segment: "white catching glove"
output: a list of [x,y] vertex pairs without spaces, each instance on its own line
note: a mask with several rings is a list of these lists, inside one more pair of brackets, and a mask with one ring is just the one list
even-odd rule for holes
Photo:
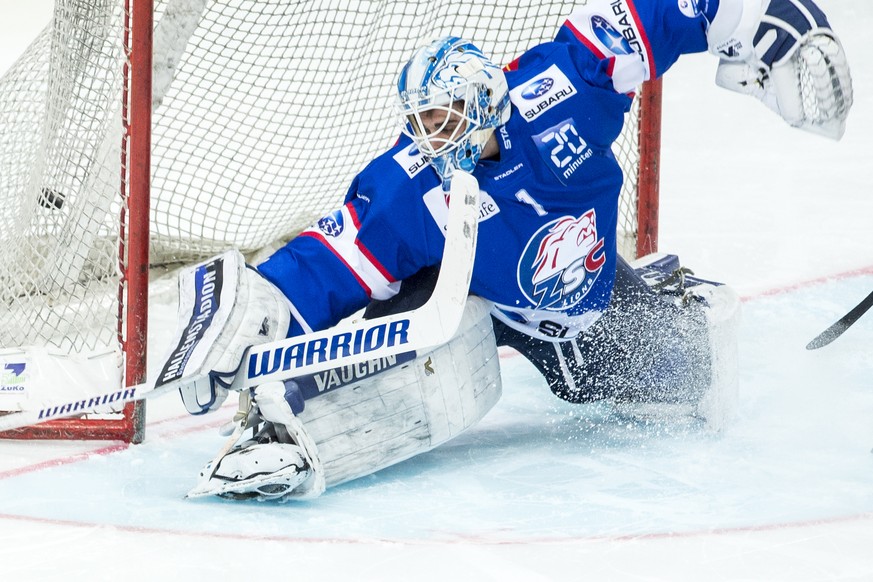
[[708,30],[709,51],[722,58],[715,81],[721,87],[756,97],[794,126],[835,139],[843,136],[847,116],[853,101],[852,81],[845,54],[825,15],[812,0],[720,0],[719,8]]
[[192,414],[202,414],[215,410],[223,403],[246,349],[250,346],[285,338],[291,322],[290,304],[281,291],[265,279],[256,271],[246,266],[243,256],[237,251],[229,251],[179,273],[179,291],[178,328],[156,382],[158,386],[174,380],[189,378],[190,382],[179,390],[187,411]]

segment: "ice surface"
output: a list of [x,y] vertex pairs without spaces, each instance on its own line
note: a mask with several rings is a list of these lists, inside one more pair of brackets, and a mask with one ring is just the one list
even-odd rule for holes
[[[223,442],[215,429],[231,415],[232,406],[203,418],[188,417],[172,396],[152,405],[146,444],[127,448],[110,443],[0,443],[0,561],[3,580],[51,580],[258,579],[264,575],[313,580],[872,580],[873,568],[873,314],[868,314],[832,345],[810,353],[804,345],[866,296],[873,287],[873,165],[873,75],[866,38],[873,25],[873,3],[821,1],[847,50],[854,74],[856,103],[843,141],[833,142],[789,128],[759,103],[714,87],[714,59],[705,55],[684,58],[666,77],[662,170],[661,249],[676,253],[701,276],[729,281],[744,297],[740,344],[740,405],[738,419],[721,435],[692,426],[648,425],[619,417],[604,406],[572,406],[556,400],[525,360],[503,351],[504,398],[480,424],[440,449],[331,491],[315,501],[282,505],[182,499],[200,468]],[[3,29],[12,26],[7,14],[37,9],[45,0],[24,4],[2,1]],[[169,322],[157,308],[151,325],[162,330]]]

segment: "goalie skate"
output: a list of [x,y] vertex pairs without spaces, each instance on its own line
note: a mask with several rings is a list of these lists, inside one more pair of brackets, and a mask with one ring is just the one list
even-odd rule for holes
[[708,429],[718,431],[723,429],[734,417],[738,398],[737,357],[737,338],[740,309],[739,297],[729,286],[695,277],[691,270],[681,265],[678,256],[656,253],[641,258],[631,263],[637,274],[655,291],[685,308],[701,309],[705,318],[709,356],[710,376],[709,384],[695,401],[676,402],[662,401],[629,401],[616,403],[616,410],[621,414],[646,422],[693,423],[702,421]]
[[263,443],[248,441],[222,458],[217,467],[213,467],[214,461],[207,464],[200,473],[200,480],[186,497],[193,498],[215,495],[232,499],[247,499],[272,500],[279,499],[291,492],[312,474],[301,450],[297,445],[273,442]]
[[694,295],[693,290],[709,286],[721,286],[721,283],[705,280],[694,276],[694,272],[689,268],[682,266],[677,255],[654,253],[640,258],[630,264],[638,275],[652,288],[663,295],[672,295],[687,299],[689,295]]

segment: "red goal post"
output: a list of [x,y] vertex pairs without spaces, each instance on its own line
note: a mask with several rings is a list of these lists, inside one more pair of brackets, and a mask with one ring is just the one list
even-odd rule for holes
[[658,251],[659,199],[662,108],[662,79],[656,79],[644,83],[639,99],[638,137],[639,159],[637,166],[637,186],[635,192],[628,192],[624,194],[636,208],[636,218],[628,220],[630,225],[636,224],[634,252],[626,248],[625,253],[630,258],[641,257]]
[[[0,411],[34,406],[47,393],[105,390],[107,381],[134,385],[147,375],[148,294],[150,266],[190,263],[234,247],[253,257],[294,235],[340,202],[354,173],[397,138],[391,105],[395,76],[414,49],[430,38],[453,33],[474,40],[497,62],[508,62],[528,47],[551,38],[573,6],[567,2],[486,0],[328,1],[247,0],[231,3],[208,0],[57,0],[52,23],[0,80],[0,217],[0,286],[0,366],[7,370],[0,383]],[[660,82],[649,82],[641,90],[614,151],[625,173],[617,236],[622,254],[631,258],[657,249],[658,167],[660,132]],[[124,413],[52,422],[1,436],[142,441],[146,422],[143,404],[126,406]]]

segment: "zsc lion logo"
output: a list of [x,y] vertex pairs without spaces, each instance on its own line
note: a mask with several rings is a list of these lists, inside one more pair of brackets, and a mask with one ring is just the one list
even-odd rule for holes
[[605,262],[603,238],[598,237],[595,210],[591,209],[579,217],[565,216],[547,223],[532,236],[525,248],[518,265],[518,284],[525,296],[538,308],[563,311],[579,303],[591,289],[598,277]]

